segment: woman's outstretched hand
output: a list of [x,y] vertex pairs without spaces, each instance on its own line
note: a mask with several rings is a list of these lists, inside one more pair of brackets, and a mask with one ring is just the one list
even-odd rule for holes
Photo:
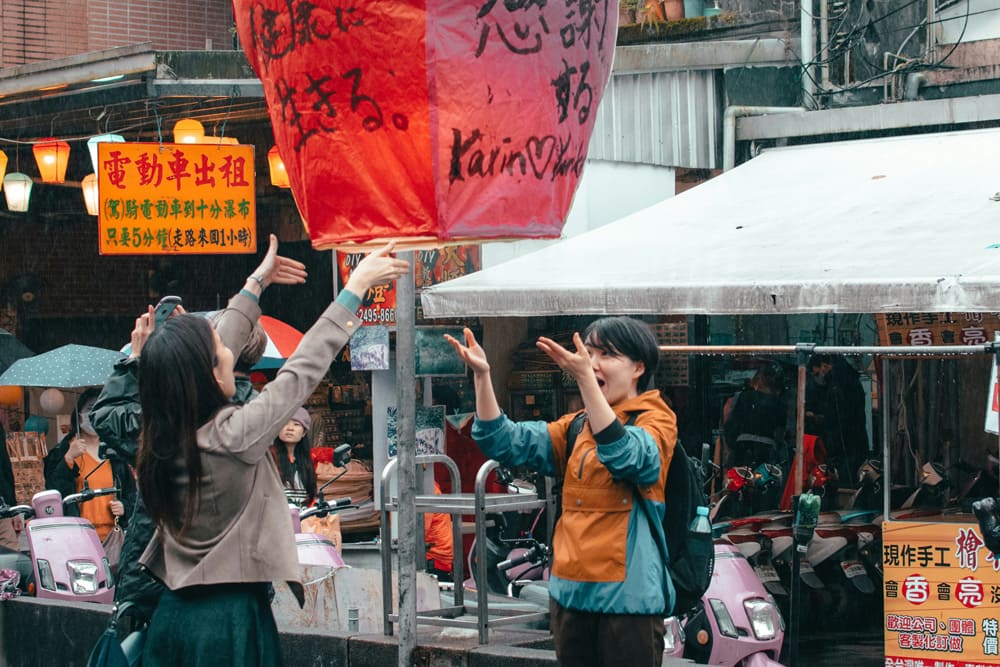
[[572,338],[577,351],[573,352],[547,337],[539,337],[535,345],[548,356],[562,369],[578,381],[593,374],[593,367],[587,350],[579,333],[575,332]]
[[357,296],[363,298],[368,290],[374,286],[394,281],[406,274],[409,269],[409,262],[390,256],[396,245],[393,241],[366,256],[355,268],[347,282],[344,288]]
[[262,262],[251,275],[258,281],[261,290],[272,284],[292,285],[305,283],[307,275],[306,267],[302,262],[281,256],[277,254],[278,242],[276,235],[271,234],[269,238],[269,247]]
[[462,359],[473,371],[477,375],[489,372],[490,368],[486,355],[485,350],[480,346],[470,328],[464,328],[463,332],[465,340],[464,344],[448,334],[444,334],[444,338],[454,347]]

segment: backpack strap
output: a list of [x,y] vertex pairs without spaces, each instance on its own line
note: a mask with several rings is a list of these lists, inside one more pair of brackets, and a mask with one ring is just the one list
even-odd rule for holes
[[[587,414],[583,411],[579,411],[570,423],[566,435],[566,453],[565,457],[567,466],[569,461],[576,441],[583,429]],[[625,425],[633,425],[639,416],[644,411],[633,411],[628,413]]]

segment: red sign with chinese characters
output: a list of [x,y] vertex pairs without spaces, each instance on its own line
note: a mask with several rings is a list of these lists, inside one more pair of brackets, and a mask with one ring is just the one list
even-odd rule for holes
[[172,254],[232,254],[256,252],[254,146],[245,145],[132,143],[98,143],[99,169],[98,173],[100,252],[105,255]]
[[404,247],[423,247],[439,240],[559,237],[581,175],[602,94],[609,79],[617,30],[617,4],[611,0],[527,2],[484,0],[415,0],[321,3],[304,0],[233,0],[239,40],[262,83],[276,142],[302,216],[317,249],[388,238],[410,241]]
[[876,320],[880,345],[904,346],[979,345],[993,340],[995,331],[1000,330],[1000,314],[992,312],[956,313],[946,312],[944,313],[896,313],[876,314]]
[[[471,273],[481,268],[481,248],[476,245],[462,245],[414,251],[414,267],[415,287],[422,288]],[[364,324],[371,325],[379,324],[391,326],[395,325],[396,293],[394,284],[386,284],[373,287],[362,299],[362,307],[358,315]],[[366,255],[362,252],[354,253],[337,252],[337,262],[341,285],[345,285],[356,264]]]
[[1000,666],[1000,563],[985,546],[977,523],[964,523],[960,517],[952,517],[957,522],[937,523],[894,521],[882,523],[883,536],[885,665],[889,666],[932,667],[945,664],[957,667]]

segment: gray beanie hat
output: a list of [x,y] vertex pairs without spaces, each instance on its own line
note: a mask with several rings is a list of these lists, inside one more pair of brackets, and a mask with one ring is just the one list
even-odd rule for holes
[[308,412],[304,407],[300,407],[291,417],[290,419],[299,423],[307,432],[310,428],[311,424],[311,418]]

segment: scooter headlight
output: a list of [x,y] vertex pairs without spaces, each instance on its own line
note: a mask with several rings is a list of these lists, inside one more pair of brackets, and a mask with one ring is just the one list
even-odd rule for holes
[[67,562],[67,567],[70,577],[71,587],[74,594],[83,595],[93,594],[97,592],[98,588],[98,569],[97,565],[89,561],[71,561]]
[[39,586],[44,589],[54,591],[56,590],[56,586],[49,561],[44,559],[38,559],[37,564],[39,579]]
[[672,616],[664,620],[665,629],[664,642],[664,653],[671,653],[679,646],[684,645],[685,637],[683,629],[678,619]]
[[777,624],[775,620],[778,616],[777,610],[771,602],[761,599],[751,599],[744,601],[744,607],[754,635],[758,640],[766,641],[774,639],[777,634]]
[[734,622],[723,601],[718,599],[710,598],[709,601],[717,623],[720,632],[726,636],[736,638],[739,634]]

